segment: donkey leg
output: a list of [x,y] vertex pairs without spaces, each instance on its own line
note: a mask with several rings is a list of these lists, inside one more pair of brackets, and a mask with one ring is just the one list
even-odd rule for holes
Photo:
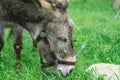
[[18,68],[21,64],[20,65],[21,59],[21,52],[23,44],[22,41],[22,34],[23,28],[21,26],[17,25],[18,26],[13,28],[14,42],[14,48],[16,55],[16,59],[17,63],[16,61],[16,65]]
[[2,27],[0,23],[0,60],[1,58],[1,51],[4,45],[4,41],[3,37],[4,33],[4,28],[3,25]]

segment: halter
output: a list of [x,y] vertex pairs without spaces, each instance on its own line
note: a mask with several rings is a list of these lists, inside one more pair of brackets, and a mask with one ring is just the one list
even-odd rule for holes
[[[48,40],[47,37],[40,34],[39,34],[35,41],[38,42],[42,40],[43,40],[46,45],[47,48],[50,55],[50,57],[54,60],[52,60],[47,63],[44,63],[41,59],[42,63],[42,68],[47,68],[53,66],[57,64],[62,64],[72,66],[76,65],[75,64],[75,62],[67,61],[59,60],[56,56],[54,52],[52,50]],[[44,20],[43,24],[43,28],[41,32],[42,33],[46,33],[48,22],[47,20]]]

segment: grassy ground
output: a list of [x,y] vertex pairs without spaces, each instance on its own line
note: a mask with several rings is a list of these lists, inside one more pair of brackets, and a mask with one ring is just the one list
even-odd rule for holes
[[[53,75],[49,76],[43,73],[40,68],[39,56],[38,52],[32,50],[32,41],[29,34],[26,32],[25,31],[24,38],[24,45],[22,53],[22,58],[23,66],[21,70],[21,73],[17,74],[16,73],[16,69],[13,67],[15,62],[15,56],[12,44],[13,40],[13,37],[8,41],[6,43],[3,50],[2,51],[2,61],[0,61],[0,80],[92,80],[90,75],[89,74],[85,72],[85,70],[88,66],[92,64],[97,63],[103,62],[108,63],[120,64],[120,19],[120,15],[116,18],[113,17],[116,15],[116,11],[115,13],[112,6],[112,0],[88,0],[88,3],[85,3],[84,0],[71,0],[70,8],[69,11],[72,18],[74,22],[75,23],[73,36],[74,40],[75,48],[77,52],[77,62],[76,67],[72,74],[69,77],[65,78],[64,78],[59,75]],[[5,34],[5,39],[7,35],[8,34]]]

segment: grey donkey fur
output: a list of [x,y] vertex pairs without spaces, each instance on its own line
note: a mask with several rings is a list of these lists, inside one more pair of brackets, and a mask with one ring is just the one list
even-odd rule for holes
[[120,0],[113,0],[113,7],[115,11],[118,11],[120,4]]
[[[71,61],[76,62],[76,56],[75,52],[72,38],[72,34],[73,26],[71,18],[70,18],[67,10],[69,2],[69,0],[56,0],[56,2],[53,0],[29,0],[31,1],[25,0],[0,0],[0,8],[1,13],[0,14],[1,18],[0,21],[2,22],[12,23],[18,26],[20,25],[21,26],[27,30],[28,30],[34,40],[36,40],[39,35],[43,35],[44,34],[46,36],[52,50],[54,52],[58,59],[66,61]],[[50,55],[45,43],[44,42],[43,40],[40,40],[37,45],[38,52],[39,50],[40,52],[40,56],[42,56],[43,62],[49,62],[54,59],[50,56]],[[67,65],[61,64],[57,64],[53,66],[56,70],[61,71],[62,75],[64,76],[68,76],[71,72],[75,66],[76,65]],[[48,22],[47,24],[47,28],[45,33],[41,33],[41,32],[44,27],[44,21],[46,18]],[[19,62],[21,58],[20,59],[16,58]],[[20,56],[17,54],[16,54],[16,55]],[[16,47],[17,49],[17,46]]]

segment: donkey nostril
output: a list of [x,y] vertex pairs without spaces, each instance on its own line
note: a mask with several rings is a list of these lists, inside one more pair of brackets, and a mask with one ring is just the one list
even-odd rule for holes
[[69,74],[70,73],[64,73],[60,70],[58,70],[62,76],[62,77],[66,78]]
[[69,73],[72,73],[73,69],[71,69]]

